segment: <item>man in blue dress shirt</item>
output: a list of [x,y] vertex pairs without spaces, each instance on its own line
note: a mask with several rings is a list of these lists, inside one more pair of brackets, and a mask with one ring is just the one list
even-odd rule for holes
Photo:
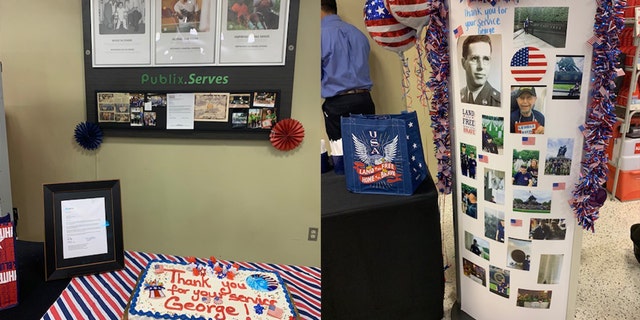
[[334,163],[334,171],[338,174],[344,174],[341,128],[341,117],[353,114],[375,114],[375,106],[370,94],[370,90],[373,84],[370,77],[369,62],[370,45],[367,37],[356,27],[341,20],[337,13],[336,0],[321,0],[321,95],[324,100],[322,107],[325,118],[325,127],[330,143],[332,159]]

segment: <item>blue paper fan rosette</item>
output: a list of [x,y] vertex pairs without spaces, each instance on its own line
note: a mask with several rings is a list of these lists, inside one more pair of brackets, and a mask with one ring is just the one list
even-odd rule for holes
[[91,122],[81,122],[75,127],[74,136],[76,142],[83,148],[87,150],[94,150],[98,148],[101,144],[103,140],[103,133],[101,129],[98,124]]

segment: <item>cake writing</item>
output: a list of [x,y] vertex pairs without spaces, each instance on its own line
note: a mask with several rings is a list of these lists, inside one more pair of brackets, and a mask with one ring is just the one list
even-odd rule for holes
[[167,310],[178,311],[186,310],[203,313],[211,313],[216,320],[223,320],[230,316],[238,316],[242,310],[238,310],[232,306],[225,306],[224,300],[243,303],[246,315],[250,315],[250,307],[246,304],[255,305],[255,304],[268,306],[276,304],[278,300],[256,296],[246,284],[233,281],[218,281],[219,288],[215,288],[211,284],[207,273],[196,274],[183,270],[164,267],[162,271],[170,273],[170,287],[166,288],[168,298],[164,301],[164,306]]

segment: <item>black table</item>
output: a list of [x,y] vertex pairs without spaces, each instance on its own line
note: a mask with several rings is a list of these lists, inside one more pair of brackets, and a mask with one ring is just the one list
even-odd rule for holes
[[45,282],[44,258],[44,243],[40,242],[32,242],[17,240],[15,243],[15,251],[17,267],[18,287],[18,305],[12,308],[0,311],[0,319],[18,319],[23,320],[40,319],[65,288],[71,279],[58,280]]
[[443,316],[444,280],[440,218],[437,202],[438,195],[432,180],[429,176],[412,196],[353,194],[346,190],[345,177],[329,172],[322,175],[322,221],[321,267],[322,271],[322,317],[329,320],[340,319],[356,320],[361,319],[428,319],[440,320]]

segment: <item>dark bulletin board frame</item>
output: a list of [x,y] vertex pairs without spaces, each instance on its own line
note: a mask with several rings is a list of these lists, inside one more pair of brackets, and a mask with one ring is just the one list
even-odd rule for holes
[[[265,129],[233,128],[230,120],[226,123],[204,122],[195,122],[193,130],[168,130],[159,126],[153,127],[144,126],[133,127],[126,123],[98,122],[97,99],[97,92],[152,93],[210,93],[225,92],[232,93],[276,92],[276,113],[278,121],[291,116],[298,19],[299,1],[295,0],[289,1],[285,64],[277,66],[219,66],[133,67],[93,68],[93,63],[91,24],[91,0],[82,0],[83,33],[85,75],[86,121],[98,123],[106,136],[165,138],[191,138],[259,140],[269,139],[270,130]],[[188,85],[177,83],[157,84],[141,83],[142,76],[157,77],[182,77],[186,79],[192,74],[205,75],[228,76],[227,84],[192,84]]]

